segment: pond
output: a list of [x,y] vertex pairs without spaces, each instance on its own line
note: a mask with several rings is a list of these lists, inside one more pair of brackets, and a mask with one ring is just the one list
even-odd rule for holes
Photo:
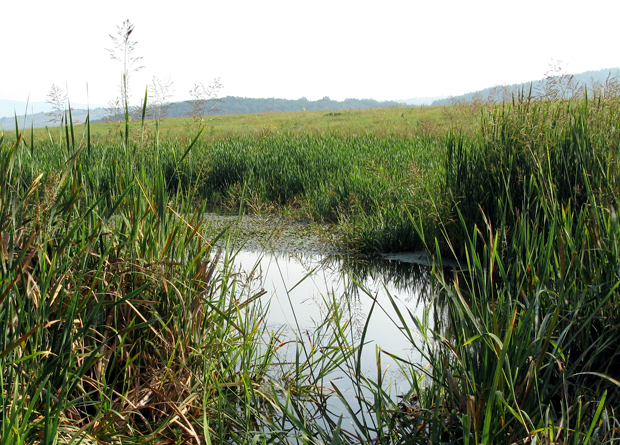
[[[421,364],[422,359],[402,330],[397,310],[410,322],[410,328],[414,331],[411,316],[421,318],[432,297],[430,282],[431,270],[423,254],[401,254],[369,257],[349,254],[333,247],[332,234],[328,227],[287,221],[280,218],[266,218],[247,216],[240,218],[211,214],[210,222],[214,231],[229,225],[234,243],[229,249],[240,282],[252,289],[252,293],[264,290],[262,302],[269,306],[267,321],[269,330],[280,332],[281,338],[311,342],[319,341],[314,334],[331,314],[329,307],[336,305],[342,317],[339,321],[351,344],[358,345],[363,338],[364,344],[360,356],[362,373],[372,378],[378,375],[378,360],[384,388],[393,398],[409,389],[406,378],[391,355],[379,351],[385,351],[413,363]],[[345,402],[359,408],[349,369],[342,367],[329,373],[324,384],[328,392],[335,387],[342,392],[344,401],[336,397],[329,398],[331,412],[346,414]],[[290,349],[282,348],[282,362],[293,361],[295,356],[295,342],[290,342]]]

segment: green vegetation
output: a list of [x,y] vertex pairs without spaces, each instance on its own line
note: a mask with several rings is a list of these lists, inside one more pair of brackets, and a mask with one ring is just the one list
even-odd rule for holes
[[472,137],[447,135],[446,194],[455,204],[452,218],[442,226],[450,249],[462,257],[467,271],[448,280],[439,276],[447,320],[437,310],[433,324],[446,330],[428,335],[426,357],[431,366],[432,391],[419,391],[422,407],[434,405],[448,432],[464,443],[515,443],[532,436],[547,443],[613,443],[619,440],[616,408],[620,401],[620,375],[618,368],[620,283],[619,252],[620,229],[617,218],[618,180],[618,141],[611,130],[619,120],[617,97],[584,101],[544,102],[525,100],[498,107],[484,114],[480,131]]
[[[69,124],[55,131],[6,134],[0,141],[0,222],[2,249],[0,284],[0,443],[288,443],[615,443],[620,436],[620,422],[614,409],[620,405],[620,298],[620,228],[617,215],[619,98],[601,96],[587,100],[539,101],[523,98],[507,104],[449,108],[225,117],[201,133],[190,133],[192,121],[170,120],[150,128],[145,121],[79,127]],[[377,350],[377,375],[363,375],[359,364],[366,331],[358,342],[335,299],[324,295],[329,312],[307,342],[297,341],[295,359],[284,363],[278,353],[289,340],[266,330],[263,319],[267,309],[231,273],[234,251],[216,249],[201,215],[212,205],[334,223],[341,243],[362,252],[426,248],[435,254],[433,299],[422,320],[401,312],[395,322],[424,358],[423,364],[400,361],[411,388],[398,402],[385,390],[381,357],[389,352]],[[351,425],[329,410],[325,377],[335,368],[350,374],[359,407],[344,399]],[[462,262],[462,270],[444,271],[441,258],[450,255]]]
[[[265,311],[255,295],[248,295],[229,271],[233,260],[228,251],[214,251],[213,240],[201,236],[205,206],[195,209],[182,193],[169,193],[163,172],[155,173],[139,167],[133,144],[114,146],[110,151],[119,157],[107,160],[108,152],[101,152],[88,144],[88,126],[84,147],[74,144],[74,127],[67,127],[63,145],[51,143],[27,146],[21,136],[11,143],[1,139],[0,218],[2,225],[2,260],[0,308],[2,335],[0,342],[0,444],[41,443],[107,443],[182,440],[247,443],[263,433],[276,439],[287,436],[280,416],[273,416],[281,395],[294,390],[293,398],[302,398],[316,386],[315,359],[300,351],[298,366],[274,371],[277,350],[283,346],[276,333],[267,332],[262,321]],[[271,385],[274,373],[291,388]],[[337,361],[348,357],[345,350],[338,352]]]
[[[118,137],[119,132],[125,134],[122,124],[96,125],[90,131],[90,151],[92,158],[104,160],[97,168],[97,192],[105,193],[109,184],[115,182],[119,163],[131,162],[128,168],[141,167],[149,177],[163,171],[166,188],[172,194],[182,189],[187,199],[237,209],[245,189],[245,205],[257,211],[284,211],[298,218],[337,223],[349,247],[361,250],[389,251],[423,247],[409,215],[420,213],[436,214],[427,198],[428,191],[440,189],[443,145],[436,135],[447,129],[449,120],[439,109],[362,110],[340,114],[311,112],[301,113],[233,116],[214,119],[201,137],[193,141],[193,120],[165,120],[158,126],[136,125],[131,161],[124,161],[126,151]],[[29,160],[28,170],[40,171],[61,166],[65,130],[33,130],[30,143],[37,146]],[[461,116],[447,116],[462,123],[472,116],[461,112]],[[430,218],[426,224],[429,231],[437,224]],[[194,144],[181,163],[186,146]]]
[[[305,135],[309,134],[334,133],[341,135],[356,135],[365,134],[382,135],[391,134],[404,136],[427,135],[438,135],[443,133],[453,121],[462,122],[465,116],[471,117],[476,113],[472,109],[458,108],[404,107],[406,108],[385,108],[364,110],[322,111],[314,111],[282,113],[262,113],[216,116],[208,117],[208,125],[200,138],[206,142],[236,136],[256,136],[281,133]],[[173,118],[162,120],[158,127],[154,121],[144,121],[144,133],[139,125],[135,125],[135,138],[151,142],[158,134],[163,141],[177,140],[185,142],[190,141],[195,137],[198,130],[191,118]],[[111,122],[91,125],[91,144],[103,143],[114,144],[119,142],[120,124]],[[64,138],[64,131],[59,128],[34,128],[32,134],[36,142],[52,139],[58,142]],[[85,132],[86,126],[74,124],[76,134]],[[5,133],[5,138],[14,138],[14,131]],[[28,137],[31,132],[28,126]]]

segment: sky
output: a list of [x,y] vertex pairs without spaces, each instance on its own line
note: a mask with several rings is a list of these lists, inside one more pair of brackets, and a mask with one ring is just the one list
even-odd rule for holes
[[69,93],[70,102],[105,105],[119,95],[122,64],[110,58],[111,37],[126,19],[135,26],[131,36],[135,44],[133,55],[143,57],[138,63],[145,67],[131,75],[129,84],[136,104],[154,77],[171,80],[172,101],[190,99],[189,90],[196,84],[208,85],[218,77],[223,87],[218,94],[258,98],[319,99],[326,96],[336,100],[348,98],[386,100],[458,95],[492,86],[517,83],[543,78],[552,63],[560,62],[566,71],[573,73],[620,66],[620,53],[617,20],[620,4],[618,0],[561,1],[549,0],[373,0],[259,0],[171,0],[109,0],[98,2],[64,0],[4,1],[0,9],[0,38],[2,53],[0,76],[0,100],[45,101],[53,83]]

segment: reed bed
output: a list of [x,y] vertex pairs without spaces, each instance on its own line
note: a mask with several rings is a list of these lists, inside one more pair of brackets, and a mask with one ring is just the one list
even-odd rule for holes
[[[284,346],[277,333],[267,331],[263,320],[266,309],[258,299],[261,294],[249,294],[231,271],[232,250],[215,250],[216,239],[204,239],[202,226],[205,206],[195,207],[180,190],[171,194],[162,171],[155,173],[141,166],[133,142],[105,149],[75,143],[74,128],[68,124],[63,145],[30,146],[19,136],[12,144],[0,139],[0,210],[2,259],[0,301],[0,444],[103,443],[249,443],[265,436],[271,441],[284,440],[291,433],[277,410],[282,391],[272,383],[278,350]],[[294,367],[282,366],[278,381],[292,382],[285,387],[299,401],[316,390],[315,374],[307,370],[323,360],[308,358]],[[123,158],[107,159],[106,155],[115,150],[124,154]]]
[[[99,193],[106,194],[119,176],[142,170],[147,177],[155,177],[162,172],[166,192],[173,195],[182,190],[183,195],[196,203],[206,202],[211,207],[238,209],[242,201],[246,211],[256,213],[285,213],[297,219],[306,219],[318,222],[337,223],[341,236],[349,248],[365,251],[387,251],[420,248],[422,244],[411,222],[410,214],[430,214],[434,212],[428,197],[428,190],[439,190],[443,165],[439,155],[446,150],[439,140],[428,137],[415,137],[364,135],[266,133],[254,136],[233,137],[208,142],[198,138],[183,144],[180,140],[167,140],[154,144],[137,139],[129,159],[122,142],[92,144],[81,159],[86,163],[96,159],[97,165],[92,165],[88,178]],[[33,144],[37,147],[25,162],[25,170],[34,173],[50,168],[60,168],[68,152],[62,145],[49,140]],[[431,230],[435,223],[428,223],[426,229]]]
[[[618,103],[615,97],[596,96],[555,102],[520,97],[509,103],[481,108],[478,128],[453,129],[443,135],[300,133],[268,130],[218,139],[162,139],[144,132],[145,124],[126,122],[115,142],[95,142],[88,124],[79,134],[68,118],[59,139],[36,140],[33,133],[0,139],[0,212],[2,259],[0,302],[0,443],[299,443],[306,444],[499,443],[615,443],[619,442],[620,362],[620,230],[618,222]],[[203,215],[212,204],[254,212],[275,212],[337,225],[343,244],[360,251],[387,251],[425,247],[434,256],[432,301],[420,319],[398,310],[395,322],[424,360],[413,363],[388,351],[377,350],[377,374],[363,375],[360,364],[366,333],[354,333],[336,296],[324,295],[328,313],[314,331],[286,341],[264,327],[266,308],[231,272],[235,249],[216,249],[214,245],[230,236],[225,232],[206,239]],[[398,360],[409,384],[399,399],[389,391],[381,358],[387,354]],[[355,397],[347,397],[327,377],[336,368],[350,375]],[[348,418],[329,408],[333,397],[341,398]],[[441,259],[449,255],[462,267],[447,271]]]
[[[618,122],[617,99],[600,97],[588,100],[553,102],[525,100],[504,104],[483,115],[480,130],[474,137],[450,133],[446,138],[447,149],[445,193],[454,208],[442,225],[449,252],[462,259],[463,271],[448,279],[438,273],[442,302],[433,313],[435,330],[423,330],[425,348],[420,348],[431,367],[425,371],[430,386],[418,392],[418,413],[433,440],[454,443],[616,443],[619,439],[617,408],[620,402],[619,343],[620,270],[618,261],[620,233],[617,219],[618,173],[618,140],[611,135]],[[437,259],[443,248],[436,244]]]

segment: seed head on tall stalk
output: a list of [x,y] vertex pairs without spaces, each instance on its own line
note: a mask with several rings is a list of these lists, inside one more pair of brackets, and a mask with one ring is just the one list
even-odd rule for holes
[[218,96],[219,91],[223,88],[219,78],[215,78],[206,88],[202,83],[196,84],[188,91],[192,99],[188,102],[192,108],[190,114],[194,123],[195,124],[200,127],[204,126],[206,113],[217,111],[216,104],[222,101]]
[[149,101],[146,113],[148,117],[154,119],[158,126],[164,118],[165,119],[172,103],[170,101],[174,92],[173,85],[174,83],[170,76],[163,79],[153,76],[151,83],[149,86]]
[[110,35],[114,47],[107,49],[110,55],[111,59],[122,63],[122,67],[120,89],[120,98],[118,98],[110,104],[112,108],[125,114],[127,121],[129,114],[129,100],[131,96],[130,87],[130,76],[145,67],[138,64],[143,56],[137,56],[133,54],[137,43],[132,37],[134,26],[129,20],[125,20],[117,29],[116,36]]
[[68,94],[64,92],[60,87],[53,83],[51,87],[50,91],[47,96],[46,102],[52,106],[52,111],[45,114],[50,117],[51,122],[56,123],[61,123],[67,110]]
[[584,92],[584,85],[575,79],[573,75],[567,73],[566,65],[560,60],[552,60],[549,65],[549,70],[545,73],[545,77],[538,88],[538,99],[555,101],[562,100],[578,99],[582,97]]

